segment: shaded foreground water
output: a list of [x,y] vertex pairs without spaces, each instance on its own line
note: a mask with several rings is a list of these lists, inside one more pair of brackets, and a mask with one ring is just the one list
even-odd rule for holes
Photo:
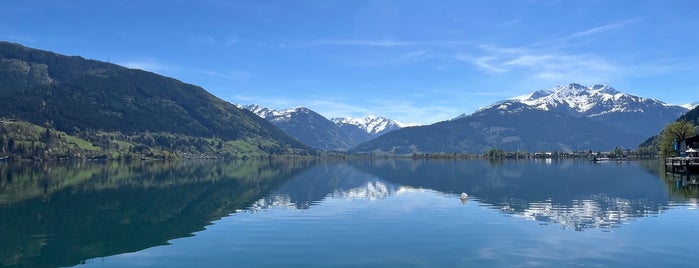
[[[693,250],[699,238],[699,211],[695,210],[699,191],[694,178],[667,176],[656,161],[595,163],[579,160],[530,160],[508,161],[467,160],[418,160],[399,159],[340,162],[278,161],[204,161],[120,163],[116,162],[38,163],[0,163],[0,266],[21,267],[95,266],[100,267],[392,267],[590,267],[697,267],[699,259]],[[459,201],[461,191],[470,194],[467,203]]]

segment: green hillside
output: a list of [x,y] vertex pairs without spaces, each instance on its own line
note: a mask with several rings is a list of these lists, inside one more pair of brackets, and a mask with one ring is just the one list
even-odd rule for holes
[[152,142],[163,149],[179,151],[192,149],[180,148],[184,144],[171,142],[188,138],[217,140],[262,154],[308,153],[309,149],[302,143],[288,136],[272,124],[248,111],[241,109],[212,95],[200,87],[149,72],[125,68],[113,64],[76,57],[71,57],[0,41],[0,113],[0,117],[24,120],[35,125],[47,127],[73,135],[95,140],[95,133],[103,132],[125,137],[140,137],[147,133],[170,141]]
[[695,125],[699,126],[699,106],[697,106],[680,117],[678,120],[687,121],[692,123]]
[[[652,136],[638,146],[639,151],[645,154],[657,154],[660,150],[660,134]],[[695,126],[699,126],[699,106],[698,106],[684,114],[678,118],[675,122],[685,121],[694,124]],[[699,127],[695,132],[699,133]]]

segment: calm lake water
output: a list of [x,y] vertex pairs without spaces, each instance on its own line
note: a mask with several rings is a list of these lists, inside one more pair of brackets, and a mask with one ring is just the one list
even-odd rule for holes
[[[202,161],[121,163],[115,162],[29,163],[0,163],[0,266],[12,267],[430,267],[699,267],[699,255],[695,251],[699,238],[699,191],[694,178],[673,177],[664,173],[656,161],[593,163],[581,160],[430,160],[388,159],[339,162],[311,161]],[[458,198],[463,191],[470,195],[465,203]]]

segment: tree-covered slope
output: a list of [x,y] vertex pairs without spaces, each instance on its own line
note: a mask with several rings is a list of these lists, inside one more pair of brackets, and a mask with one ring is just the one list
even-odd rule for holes
[[393,131],[377,138],[351,148],[350,152],[368,152],[401,154],[442,152],[451,153],[482,153],[494,148],[503,149],[509,151],[526,151],[530,152],[547,151],[556,151],[605,150],[612,149],[618,146],[629,148],[638,143],[632,140],[638,138],[631,133],[612,128],[585,118],[575,118],[567,114],[553,113],[535,109],[519,104],[514,104],[510,108],[518,112],[508,112],[495,108],[482,110],[472,115],[455,120],[440,122],[428,126],[410,127]]
[[[642,143],[638,145],[638,150],[646,154],[655,154],[661,151],[661,135],[663,132],[671,124],[668,124],[665,129],[658,134],[650,137]],[[695,126],[699,126],[699,106],[696,106],[695,108],[687,112],[678,118],[675,122],[679,122],[683,121],[691,123]],[[695,133],[699,133],[699,127],[695,128]]]
[[117,65],[76,57],[71,57],[0,41],[0,110],[0,117],[17,118],[42,126],[49,126],[68,133],[75,133],[86,130],[96,130],[131,134],[147,132],[168,133],[197,137],[217,138],[226,141],[250,139],[275,143],[279,148],[297,148],[306,149],[305,145],[288,136],[267,121],[216,97],[199,87],[149,72],[121,67]]
[[686,113],[679,118],[678,120],[687,121],[692,123],[695,125],[699,126],[699,106],[696,106],[696,107]]

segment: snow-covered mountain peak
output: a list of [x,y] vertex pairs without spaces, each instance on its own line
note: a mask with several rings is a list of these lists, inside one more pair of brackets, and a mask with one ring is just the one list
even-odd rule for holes
[[250,105],[237,105],[239,109],[240,108],[248,110],[263,118],[266,118],[271,115],[271,114],[273,110],[254,104]]
[[600,93],[605,94],[615,95],[621,93],[615,89],[607,85],[595,85],[590,88],[591,90],[591,91]]
[[[528,109],[535,109],[549,111],[565,112],[576,116],[593,117],[611,113],[625,112],[649,112],[666,107],[674,109],[681,113],[684,108],[678,106],[666,104],[659,100],[640,97],[620,92],[612,87],[607,85],[594,85],[590,87],[574,83],[556,87],[551,89],[535,91],[535,92],[506,100],[479,109],[476,113],[491,109],[497,111],[502,114],[513,113]],[[518,105],[512,106],[517,103],[524,104],[524,107]]]
[[570,85],[560,86],[549,90],[537,91],[531,94],[512,99],[514,101],[518,101],[540,110],[569,109],[573,112],[582,113],[586,113],[600,109],[605,110],[623,111],[628,103],[641,102],[646,101],[646,99],[622,93],[607,85],[596,85],[588,87],[578,84],[568,84]]
[[251,105],[238,105],[238,107],[248,110],[256,114],[261,117],[274,122],[288,120],[290,119],[292,115],[302,113],[307,114],[313,112],[309,109],[301,106],[287,109],[283,110],[276,110],[259,106],[260,105],[253,104]]
[[393,130],[402,128],[404,126],[402,124],[393,120],[373,115],[369,115],[362,118],[343,117],[337,118],[332,118],[331,121],[340,126],[345,125],[354,125],[371,135],[380,135]]
[[695,107],[699,106],[699,102],[692,102],[694,103],[689,103],[681,105],[680,106],[690,110],[695,108]]

